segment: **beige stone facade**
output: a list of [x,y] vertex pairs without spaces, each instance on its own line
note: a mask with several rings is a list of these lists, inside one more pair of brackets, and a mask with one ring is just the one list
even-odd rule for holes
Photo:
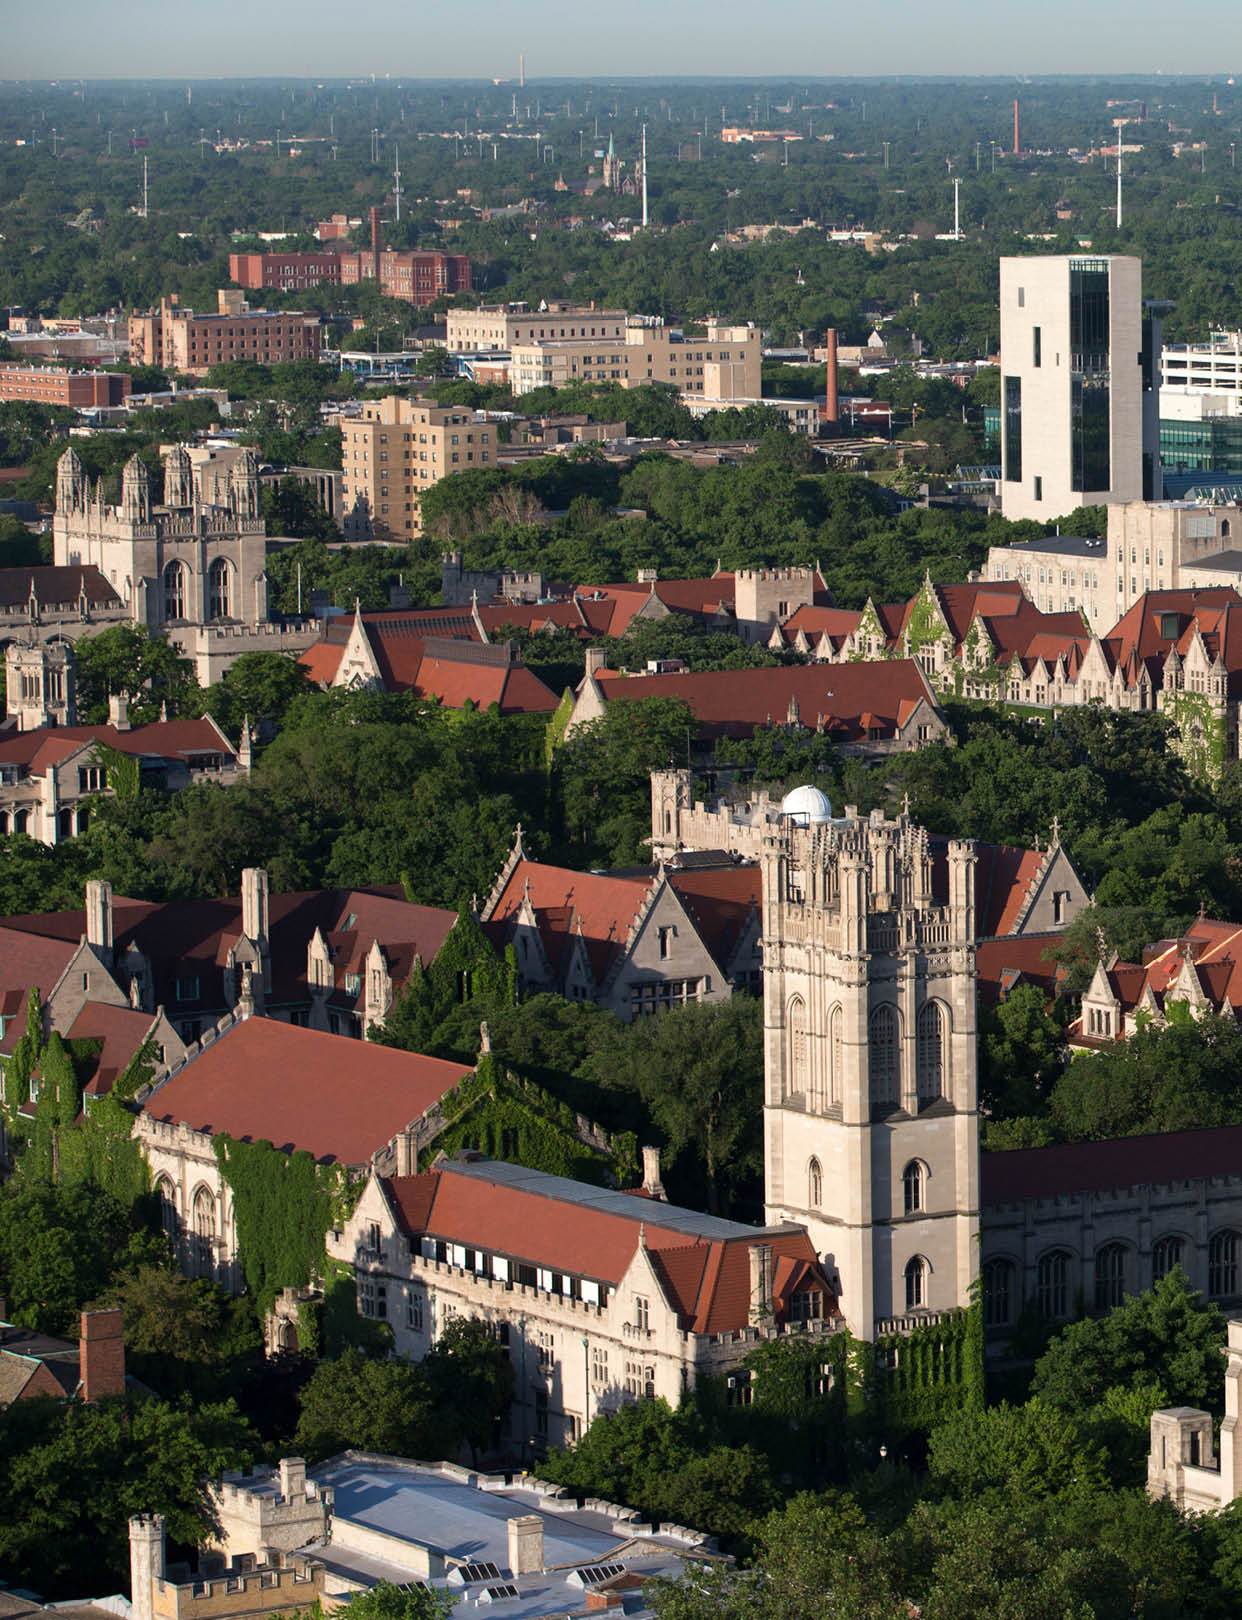
[[978,1273],[979,1135],[976,1075],[974,845],[948,843],[948,903],[933,898],[933,859],[927,834],[905,819],[861,818],[849,809],[841,822],[773,828],[764,838],[765,1165],[767,1218],[804,1224],[827,1268],[840,1276],[842,1310],[852,1332],[865,1339],[933,1313],[965,1306]]
[[1053,519],[1083,505],[1142,499],[1144,492],[1144,400],[1141,260],[1127,256],[1065,255],[1000,259],[1002,510],[1005,518]]
[[[659,1397],[676,1406],[699,1375],[730,1373],[765,1338],[786,1330],[829,1331],[840,1323],[804,1235],[785,1223],[756,1229],[630,1194],[612,1192],[468,1155],[438,1162],[428,1176],[388,1181],[373,1175],[349,1221],[328,1236],[328,1257],[354,1270],[360,1314],[389,1322],[398,1354],[418,1360],[454,1316],[481,1317],[506,1346],[516,1376],[509,1440],[535,1449],[571,1443],[597,1415],[638,1398]],[[707,1261],[699,1301],[688,1301],[680,1273],[688,1263],[697,1277]],[[454,1231],[450,1210],[458,1200],[468,1213],[469,1230]],[[440,1180],[425,1218],[423,1182]],[[576,1224],[579,1238],[571,1247],[563,1233]],[[662,1258],[671,1239],[681,1260]],[[784,1278],[795,1292],[780,1294]]]
[[1238,545],[1242,529],[1242,515],[1237,507],[1178,502],[1146,502],[1139,500],[1109,506],[1106,538],[1091,539],[1063,536],[990,548],[982,576],[989,581],[1019,580],[1031,601],[1044,612],[1081,611],[1095,634],[1105,636],[1121,616],[1146,592],[1233,581],[1196,572],[1205,560]]
[[739,399],[750,402],[761,396],[761,347],[759,330],[753,326],[729,326],[710,321],[703,336],[690,336],[656,318],[630,316],[616,338],[555,338],[514,341],[511,345],[510,378],[512,392],[517,396],[544,387],[563,387],[576,382],[615,383],[628,388],[660,383],[676,388],[686,399],[727,404]]
[[341,499],[344,536],[351,541],[391,538],[397,542],[422,533],[419,499],[429,487],[451,473],[495,464],[495,431],[483,415],[458,407],[442,407],[432,400],[410,400],[394,395],[364,404],[364,416],[341,421],[342,457]]
[[1225,1374],[1225,1416],[1221,1426],[1219,1456],[1215,1455],[1213,1418],[1209,1412],[1186,1407],[1165,1408],[1153,1412],[1150,1427],[1147,1491],[1153,1498],[1170,1498],[1182,1512],[1216,1512],[1242,1497],[1242,1318],[1229,1319]]
[[568,339],[618,339],[624,337],[627,316],[624,310],[598,308],[565,300],[553,300],[533,309],[525,303],[485,306],[474,309],[449,309],[446,314],[446,347],[450,353],[513,349],[515,344]]

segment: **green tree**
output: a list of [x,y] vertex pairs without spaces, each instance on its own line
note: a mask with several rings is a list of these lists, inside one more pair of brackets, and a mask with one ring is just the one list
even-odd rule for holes
[[142,1397],[118,1397],[94,1403],[19,1402],[0,1413],[0,1565],[18,1571],[48,1597],[66,1597],[90,1591],[127,1588],[129,1573],[127,1518],[136,1513],[157,1512],[165,1516],[170,1537],[189,1546],[203,1541],[210,1522],[205,1483],[226,1470],[248,1467],[255,1457],[257,1439],[232,1402],[191,1408]]
[[100,723],[108,721],[108,697],[127,693],[130,700],[130,718],[135,724],[157,719],[165,703],[170,716],[191,711],[198,689],[190,662],[179,655],[170,643],[143,625],[115,625],[95,636],[81,638],[74,646],[78,711],[84,723]]
[[473,1462],[477,1465],[480,1452],[494,1447],[512,1398],[514,1371],[500,1344],[482,1320],[454,1316],[442,1330],[419,1367],[434,1407],[451,1413],[459,1436],[469,1446]]
[[298,697],[311,694],[315,689],[302,666],[294,660],[281,654],[252,652],[242,654],[230,667],[219,682],[204,694],[204,709],[231,735],[239,735],[244,718],[248,718],[254,731],[276,730],[281,724],[289,707]]
[[669,1178],[680,1188],[680,1201],[694,1203],[702,1199],[712,1211],[735,1207],[739,1200],[753,1199],[762,1168],[761,1104],[763,1076],[762,1006],[758,1000],[738,995],[725,1002],[692,1004],[654,1017],[635,1020],[618,1046],[602,1048],[584,1062],[582,1073],[602,1088],[630,1091],[640,1098],[668,1145]]
[[336,1360],[322,1362],[302,1391],[295,1445],[309,1460],[317,1461],[346,1448],[422,1457],[450,1456],[455,1452],[458,1438],[458,1415],[438,1405],[420,1368],[402,1360],[369,1358],[359,1349],[348,1349]]

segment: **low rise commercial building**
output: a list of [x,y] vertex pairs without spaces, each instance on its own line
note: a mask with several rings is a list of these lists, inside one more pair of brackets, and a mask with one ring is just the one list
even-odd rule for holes
[[17,363],[0,363],[0,401],[29,401],[45,405],[79,409],[123,406],[130,395],[131,379],[127,374],[93,370],[72,370],[49,366],[34,366]]

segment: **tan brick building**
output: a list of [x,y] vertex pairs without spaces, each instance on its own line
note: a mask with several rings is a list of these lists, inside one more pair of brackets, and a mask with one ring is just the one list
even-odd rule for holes
[[342,504],[343,530],[346,540],[403,539],[422,533],[418,501],[427,488],[448,474],[494,463],[494,430],[483,417],[461,407],[443,407],[431,400],[412,401],[393,395],[365,404],[363,418],[342,420]]
[[174,300],[162,300],[159,310],[131,316],[129,323],[131,361],[137,365],[154,365],[199,377],[215,365],[237,360],[248,360],[267,365],[319,359],[320,339],[318,317],[294,311],[251,311],[244,297],[236,290],[220,289],[217,314],[211,315],[180,309]]
[[752,326],[726,326],[709,321],[704,336],[689,336],[655,318],[628,317],[619,336],[596,340],[589,336],[522,339],[511,342],[510,383],[515,396],[543,387],[562,387],[575,382],[617,383],[628,388],[655,383],[671,386],[689,398],[730,402],[735,399],[756,400],[761,396],[761,347],[759,330]]
[[542,303],[537,309],[524,302],[479,307],[475,309],[450,309],[446,315],[446,347],[450,353],[495,349],[510,351],[516,344],[558,340],[624,339],[628,317],[625,310],[598,308],[592,303],[582,304],[562,300]]

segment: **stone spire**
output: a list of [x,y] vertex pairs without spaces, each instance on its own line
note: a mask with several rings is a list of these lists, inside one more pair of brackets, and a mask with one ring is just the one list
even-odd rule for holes
[[123,471],[122,486],[121,515],[132,522],[148,523],[151,515],[151,496],[150,475],[145,463],[139,455],[134,454],[126,464]]

